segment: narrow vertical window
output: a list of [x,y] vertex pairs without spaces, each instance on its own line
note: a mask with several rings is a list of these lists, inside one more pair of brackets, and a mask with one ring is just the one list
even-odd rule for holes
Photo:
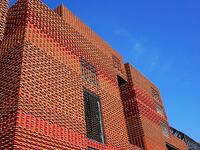
[[84,97],[85,115],[86,126],[87,136],[88,138],[102,143],[105,143],[104,139],[103,126],[101,110],[100,103],[100,99],[97,95],[93,93],[88,90],[84,89]]
[[113,55],[112,57],[113,61],[113,64],[114,68],[115,68],[119,71],[121,71],[121,65],[120,61],[117,57]]
[[158,113],[162,115],[163,115],[163,110],[160,105],[156,104],[156,109],[157,113]]
[[81,61],[81,74],[84,79],[96,85],[98,85],[97,73],[95,72],[97,72],[95,67],[91,64],[85,60],[81,58],[80,63]]
[[153,99],[159,102],[160,102],[160,95],[159,94],[155,89],[151,88],[152,95]]
[[163,135],[166,135],[164,136],[169,137],[169,134],[167,125],[163,122],[160,123],[160,124],[162,131]]

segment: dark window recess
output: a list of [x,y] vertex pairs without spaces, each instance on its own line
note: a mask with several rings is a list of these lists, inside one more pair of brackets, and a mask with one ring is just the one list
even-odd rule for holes
[[164,136],[169,137],[169,134],[167,125],[163,122],[161,121],[160,125],[162,130],[163,135],[166,135]]
[[114,68],[115,68],[119,71],[121,71],[121,65],[120,61],[117,57],[113,55],[112,57],[113,61],[113,64]]
[[169,144],[166,144],[167,150],[180,150],[178,149],[173,146]]
[[85,60],[83,59],[81,59],[81,74],[84,79],[96,85],[98,85],[97,73],[95,72],[97,72],[95,67],[91,64]]
[[105,142],[104,140],[103,125],[101,112],[100,107],[100,98],[96,95],[85,89],[84,90],[84,99],[85,113],[86,129],[87,133],[87,137],[90,139],[103,143]]
[[98,150],[95,148],[87,147],[89,148],[86,150]]
[[155,89],[151,88],[152,96],[152,97],[155,99],[153,100],[160,101],[160,97],[159,94]]
[[160,115],[164,115],[162,107],[160,105],[156,104],[156,109],[157,113],[162,114]]
[[119,86],[121,86],[127,83],[128,82],[121,77],[117,75],[118,83]]

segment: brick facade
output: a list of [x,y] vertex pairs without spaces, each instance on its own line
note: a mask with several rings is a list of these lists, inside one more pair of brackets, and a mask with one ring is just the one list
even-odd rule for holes
[[[6,12],[7,6],[7,0],[2,0],[0,3],[1,16],[0,33],[0,121],[0,149],[72,149],[81,150],[89,148],[115,150],[138,150],[142,148],[149,150],[154,146],[162,149],[166,149],[164,142],[166,141],[184,150],[185,146],[183,142],[177,139],[173,140],[174,136],[164,140],[159,124],[159,120],[163,119],[168,125],[166,115],[162,118],[154,111],[154,102],[148,89],[150,82],[144,79],[142,75],[129,65],[124,65],[121,56],[75,16],[66,8],[62,5],[58,7],[55,11],[49,8],[39,0],[20,0]],[[84,88],[97,95],[100,99],[100,107],[102,115],[105,143],[101,143],[87,138],[84,105]],[[125,83],[119,87],[119,78]],[[126,104],[124,96],[129,100],[130,105]],[[133,111],[129,114],[128,110]],[[131,73],[134,71],[138,73]],[[161,101],[162,108],[164,108]]]
[[[183,150],[187,150],[186,144],[182,141],[181,141],[176,138],[171,134],[167,118],[158,88],[147,79],[134,67],[129,64],[125,64],[128,79],[128,83],[127,83],[120,87],[121,95],[123,103],[124,109],[128,130],[129,135],[129,139],[132,144],[142,148],[146,150],[166,150],[166,143],[172,145],[178,149]],[[169,135],[163,135],[161,125],[162,123],[166,124],[166,128]],[[158,105],[162,112],[163,113],[159,113],[156,108]]]

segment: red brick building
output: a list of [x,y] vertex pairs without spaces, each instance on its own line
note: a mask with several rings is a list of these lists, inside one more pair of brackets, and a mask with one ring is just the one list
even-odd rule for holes
[[128,64],[124,64],[121,56],[75,16],[65,7],[62,5],[53,10],[49,8],[39,0],[18,0],[15,5],[7,10],[8,0],[2,0],[0,3],[0,118],[0,145],[1,149],[39,149],[43,150],[54,149],[71,149],[82,150],[86,149],[109,150],[160,150],[175,149],[186,150],[186,144],[182,141],[170,134],[168,122],[160,96],[157,88],[132,66]]

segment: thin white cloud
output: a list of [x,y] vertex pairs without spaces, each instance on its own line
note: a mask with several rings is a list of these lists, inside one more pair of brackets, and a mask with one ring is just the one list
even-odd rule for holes
[[132,43],[132,47],[131,50],[133,53],[135,57],[134,57],[136,61],[141,55],[143,55],[145,51],[145,50],[142,43],[136,42],[138,43]]
[[139,40],[132,35],[131,32],[130,32],[124,28],[120,27],[121,28],[117,28],[114,32],[116,35],[126,39],[129,49],[128,48],[127,53],[131,54],[132,58],[136,59],[135,60],[137,59],[144,53],[145,49],[143,46],[142,40]]
[[116,35],[124,39],[127,39],[124,41],[127,41],[127,44],[129,48],[126,52],[126,56],[130,62],[134,62],[137,64],[142,64],[146,69],[149,73],[153,72],[156,70],[157,70],[163,73],[169,72],[171,70],[172,66],[170,62],[163,63],[163,61],[161,58],[160,50],[155,47],[155,46],[153,47],[149,44],[147,40],[143,38],[134,36],[134,35],[125,28],[121,27],[118,28],[114,30],[114,32]]
[[149,72],[153,72],[156,67],[158,67],[159,60],[160,58],[160,54],[157,52],[155,52],[151,54],[150,57],[150,62],[148,66],[148,70]]
[[124,28],[120,28],[122,27],[115,29],[114,33],[119,36],[121,36],[126,38],[132,41],[133,40],[133,36],[129,31]]

